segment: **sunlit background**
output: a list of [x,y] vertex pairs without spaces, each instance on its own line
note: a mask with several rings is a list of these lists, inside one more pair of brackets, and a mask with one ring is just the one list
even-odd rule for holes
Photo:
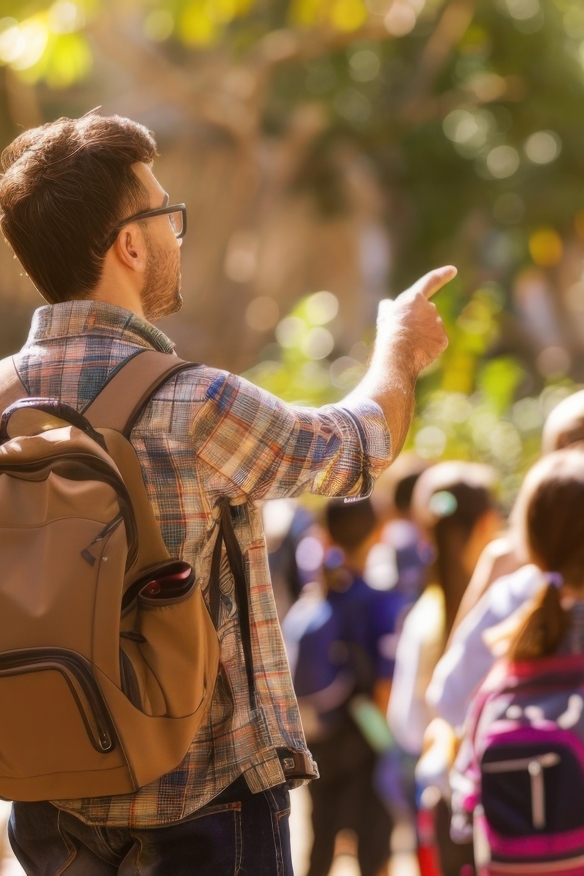
[[[395,295],[430,266],[456,263],[460,276],[436,297],[452,342],[438,365],[420,382],[418,411],[409,441],[424,458],[471,458],[491,462],[501,474],[503,502],[509,504],[525,470],[538,451],[542,419],[559,400],[584,381],[584,3],[580,0],[56,0],[0,0],[0,145],[5,146],[20,130],[66,115],[75,117],[95,107],[135,118],[155,131],[161,153],[155,170],[173,200],[187,202],[190,228],[183,247],[184,310],[162,324],[183,356],[240,372],[288,400],[318,404],[338,398],[357,383],[366,366],[378,299]],[[24,341],[31,311],[42,302],[6,246],[0,249],[0,354],[15,352]]]
[[[449,351],[420,385],[418,416],[410,440],[423,457],[475,457],[494,463],[501,472],[507,500],[537,449],[542,417],[584,374],[584,4],[579,0],[194,0],[0,0],[0,131],[3,146],[20,130],[65,115],[79,115],[96,106],[139,119],[154,131],[161,146],[157,172],[174,199],[188,202],[190,229],[183,250],[185,306],[181,315],[163,324],[183,355],[241,372],[288,399],[318,403],[339,397],[357,381],[366,363],[378,299],[396,293],[430,266],[451,261],[460,268],[459,278],[437,298],[451,335]],[[1,353],[21,345],[37,295],[6,247],[1,254],[0,292],[6,316],[0,323]]]

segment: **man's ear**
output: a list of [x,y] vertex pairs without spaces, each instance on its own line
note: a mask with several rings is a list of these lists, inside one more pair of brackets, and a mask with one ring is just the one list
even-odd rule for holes
[[143,232],[138,223],[131,223],[120,231],[113,246],[114,254],[123,266],[138,273],[142,273],[146,270],[148,253],[146,243]]

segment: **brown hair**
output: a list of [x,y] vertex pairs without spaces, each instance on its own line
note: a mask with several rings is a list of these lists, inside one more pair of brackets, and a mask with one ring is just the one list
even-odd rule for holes
[[[517,501],[517,519],[530,559],[544,571],[560,575],[564,582],[575,588],[584,587],[584,452],[576,447],[549,454],[534,465],[526,477]],[[551,582],[537,594],[531,603],[530,610],[510,644],[508,657],[513,660],[533,659],[555,653],[570,624],[569,615],[562,607],[558,587]]]
[[418,522],[425,527],[432,536],[436,550],[436,557],[432,573],[443,591],[445,603],[445,642],[448,637],[462,598],[470,579],[469,571],[464,566],[462,559],[464,549],[478,520],[495,508],[493,493],[495,478],[493,470],[486,466],[474,463],[454,461],[447,461],[436,464],[421,474],[414,488],[413,499],[414,514]]
[[345,503],[343,499],[333,499],[328,502],[325,511],[326,526],[330,536],[336,545],[347,551],[354,551],[374,532],[378,523],[374,508],[369,498],[365,498],[355,502]]
[[156,144],[150,132],[140,124],[120,116],[103,117],[93,111],[79,119],[64,118],[24,132],[1,155],[3,175],[0,180],[0,228],[26,271],[45,299],[51,303],[88,296],[100,280],[105,254],[104,245],[108,235],[122,218],[149,207],[147,192],[131,168],[136,162],[150,163],[156,154]]

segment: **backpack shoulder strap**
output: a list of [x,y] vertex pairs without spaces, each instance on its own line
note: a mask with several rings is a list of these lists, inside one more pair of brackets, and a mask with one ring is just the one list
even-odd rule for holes
[[18,374],[13,356],[10,356],[0,361],[0,412],[4,410],[16,401],[24,397],[28,397],[28,391],[24,386]]
[[128,438],[140,413],[155,391],[168,379],[183,370],[198,367],[195,363],[187,362],[174,355],[148,349],[139,351],[122,361],[114,370],[96,397],[82,412],[94,427],[100,426],[115,429]]

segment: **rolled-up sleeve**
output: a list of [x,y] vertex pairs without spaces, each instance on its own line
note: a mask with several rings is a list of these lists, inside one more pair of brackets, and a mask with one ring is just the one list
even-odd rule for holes
[[290,405],[242,378],[218,371],[192,423],[191,435],[197,457],[219,473],[240,492],[253,499],[293,496],[307,490],[325,496],[363,497],[369,495],[377,477],[388,465],[390,458],[390,435],[381,409],[374,401],[364,398],[313,408]]

